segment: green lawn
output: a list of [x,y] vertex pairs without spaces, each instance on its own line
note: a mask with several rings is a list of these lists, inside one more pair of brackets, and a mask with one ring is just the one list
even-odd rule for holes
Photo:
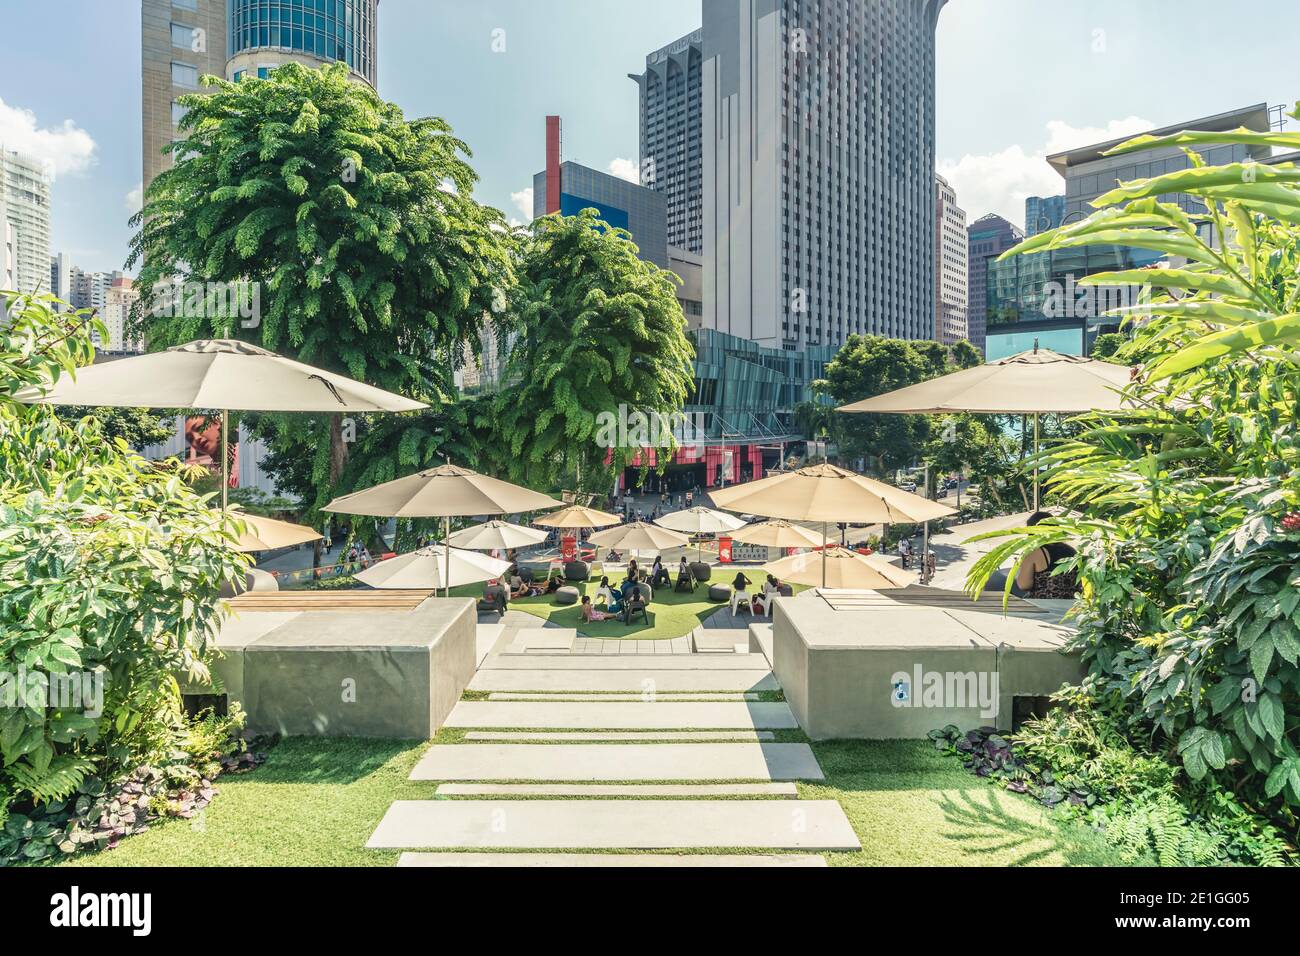
[[[249,775],[219,778],[220,793],[199,820],[170,820],[126,841],[116,850],[79,857],[63,865],[143,865],[192,866],[321,865],[338,866],[393,865],[398,852],[365,850],[364,844],[393,800],[430,798],[437,784],[405,779],[427,743],[290,737],[272,750],[266,764]],[[812,745],[829,778],[824,784],[799,786],[805,799],[836,799],[841,803],[864,845],[862,852],[827,855],[832,865],[1117,865],[1119,860],[1090,833],[1062,828],[1028,798],[1008,793],[967,773],[925,741],[835,742]],[[438,740],[453,744],[464,734],[445,730]],[[796,731],[781,739],[800,739]]]

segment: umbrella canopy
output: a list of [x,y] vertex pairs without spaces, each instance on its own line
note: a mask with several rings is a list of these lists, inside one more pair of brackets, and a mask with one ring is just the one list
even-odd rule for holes
[[324,537],[313,528],[256,515],[235,511],[233,515],[245,524],[246,530],[240,537],[237,548],[241,552],[250,553],[277,549],[315,541]]
[[495,519],[452,534],[446,541],[454,547],[471,550],[511,549],[538,544],[547,539],[547,533]]
[[782,582],[840,589],[861,589],[880,590],[906,587],[914,582],[914,575],[880,557],[863,555],[853,551],[834,546],[823,550],[825,566],[819,556],[812,554],[800,554],[787,557],[763,566],[761,570],[776,577]]
[[578,505],[572,505],[535,519],[533,523],[540,526],[563,529],[582,529],[604,527],[621,523],[623,519],[617,515]]
[[28,391],[22,399],[36,404],[295,412],[404,412],[424,409],[427,405],[284,357],[239,340],[200,340],[159,352],[93,365],[79,370],[74,378],[61,379],[45,396]]
[[661,527],[693,535],[725,533],[732,532],[744,527],[746,523],[737,517],[705,507],[694,507],[689,509],[668,514],[653,522]]
[[841,407],[839,411],[849,413],[940,414],[959,412],[998,414],[1082,413],[1094,410],[1116,410],[1122,407],[1120,391],[1131,382],[1130,368],[1116,364],[1039,349],[997,360]]
[[356,575],[357,580],[376,588],[385,589],[438,589],[477,583],[501,577],[511,566],[508,562],[470,551],[440,545],[426,548],[379,563]]
[[597,546],[623,549],[633,551],[660,551],[688,544],[690,540],[686,535],[645,522],[633,522],[591,535],[588,540]]
[[767,478],[710,492],[713,502],[720,507],[732,511],[800,521],[867,523],[913,523],[932,520],[957,514],[954,509],[884,483],[829,464],[820,464],[789,472],[780,473]]
[[737,531],[732,537],[737,541],[762,546],[781,548],[791,547],[798,548],[807,548],[820,547],[824,540],[822,534],[782,519],[776,519],[764,522],[752,524]]
[[335,499],[324,510],[331,512],[368,516],[404,518],[510,514],[554,507],[560,503],[543,494],[451,464],[447,464]]

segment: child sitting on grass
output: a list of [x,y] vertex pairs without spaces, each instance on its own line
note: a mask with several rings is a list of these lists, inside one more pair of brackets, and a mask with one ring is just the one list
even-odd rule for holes
[[582,596],[581,611],[582,621],[592,623],[605,621],[615,616],[596,609],[592,604],[589,596]]

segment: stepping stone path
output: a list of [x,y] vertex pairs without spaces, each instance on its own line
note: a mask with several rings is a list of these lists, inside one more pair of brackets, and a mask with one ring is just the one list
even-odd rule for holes
[[[469,689],[490,694],[490,700],[462,700],[452,711],[446,726],[465,729],[465,742],[432,745],[413,769],[411,779],[439,781],[434,799],[395,801],[372,835],[368,847],[403,850],[399,867],[822,866],[821,852],[860,849],[859,840],[837,801],[799,799],[794,780],[823,780],[823,773],[809,745],[777,741],[773,732],[799,727],[786,703],[769,697],[780,688],[763,653],[619,654],[512,652],[501,646],[483,661]],[[553,852],[467,852],[472,850]],[[673,852],[705,849],[707,854]]]

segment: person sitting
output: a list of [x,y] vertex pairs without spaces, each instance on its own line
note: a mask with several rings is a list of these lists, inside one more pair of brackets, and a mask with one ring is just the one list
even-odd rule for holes
[[589,596],[584,595],[581,600],[581,616],[583,621],[590,623],[602,622],[616,616],[613,612],[604,612],[595,608]]
[[485,587],[483,598],[477,602],[477,610],[481,613],[498,613],[504,615],[508,607],[508,596],[506,588],[502,585],[498,579],[491,579]]
[[635,578],[639,572],[639,568],[636,559],[632,558],[629,562],[627,569],[627,574],[630,579],[635,579]]
[[775,597],[780,596],[780,581],[769,573],[763,586],[762,593],[755,596],[754,602],[759,612],[764,616],[770,616],[772,603]]
[[595,595],[595,601],[599,602],[603,600],[607,607],[611,607],[616,603],[617,597],[606,575],[601,578],[600,584]]
[[564,584],[564,580],[560,571],[556,570],[551,572],[548,576],[547,582],[544,589],[541,593],[549,595],[555,594]]
[[731,614],[736,615],[741,607],[752,614],[752,607],[750,603],[751,596],[746,589],[752,582],[742,573],[738,572],[733,582],[733,591],[731,603]]
[[510,600],[518,600],[527,597],[532,596],[532,590],[525,580],[517,573],[509,579],[510,592]]
[[612,549],[607,552],[607,554],[604,561],[617,563],[622,560],[621,552]]
[[696,588],[698,583],[683,559],[683,564],[679,569],[676,581],[674,587],[674,592],[693,592]]
[[733,590],[743,590],[753,583],[740,571],[738,571],[732,583]]
[[661,558],[656,557],[651,573],[650,583],[652,587],[660,587],[668,585],[671,581],[670,577],[667,571],[663,566]]

